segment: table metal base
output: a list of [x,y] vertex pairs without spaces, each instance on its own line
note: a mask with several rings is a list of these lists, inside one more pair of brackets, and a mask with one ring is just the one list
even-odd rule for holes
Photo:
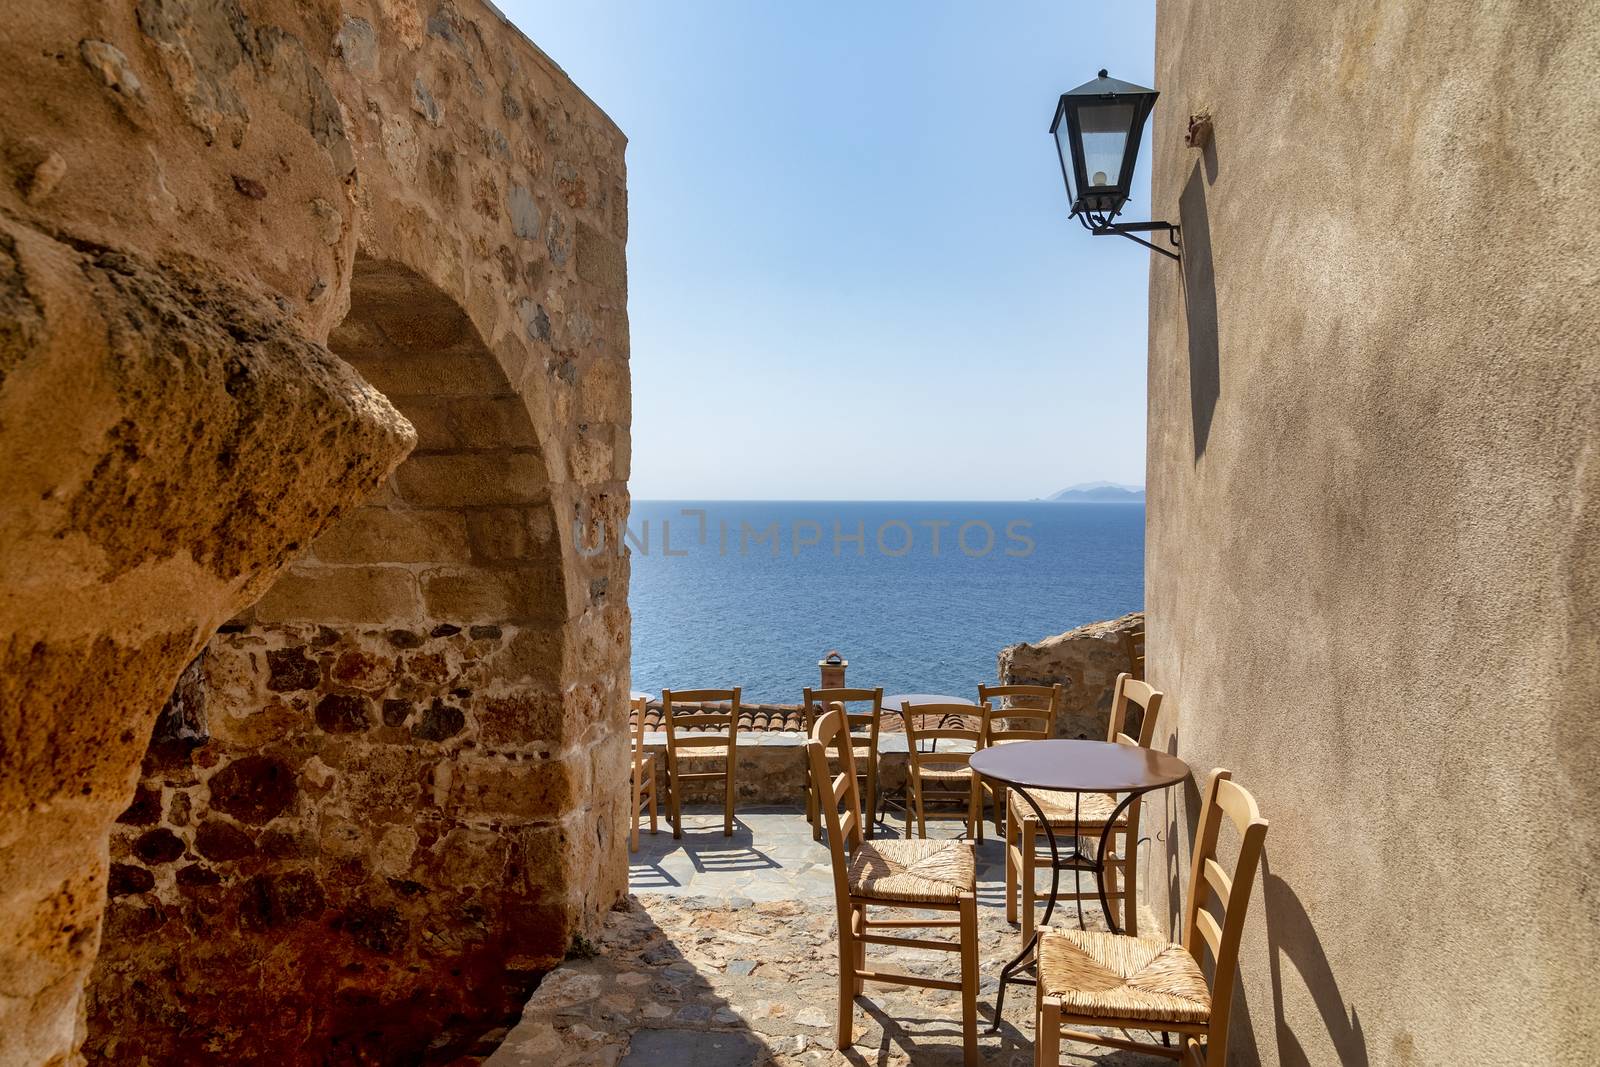
[[[1056,905],[1059,888],[1059,875],[1062,870],[1077,872],[1091,871],[1095,874],[1098,897],[1109,929],[1113,934],[1121,931],[1111,911],[1105,883],[1105,856],[1107,840],[1112,836],[1112,828],[1142,791],[1131,793],[1119,803],[1106,823],[1093,857],[1084,852],[1078,843],[1082,838],[1080,817],[1082,791],[1074,791],[1073,849],[1066,857],[1061,854],[1053,827],[1027,789],[1008,784],[1006,789],[1014,791],[1023,797],[1045,830],[1051,854],[1051,884],[1044,915],[1017,955],[1002,968],[997,992],[994,1018],[989,1032],[994,1033],[1001,1029],[1004,999],[1008,983],[1036,985],[1038,980],[1037,953],[1040,929],[1049,923]],[[1079,927],[1083,929],[1082,902],[1078,899]],[[1005,838],[1009,861],[1009,833]],[[1134,888],[1130,885],[1123,892],[1131,894]]]

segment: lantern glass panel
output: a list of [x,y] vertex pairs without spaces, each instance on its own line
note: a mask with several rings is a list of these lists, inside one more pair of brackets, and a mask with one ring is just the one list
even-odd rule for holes
[[1063,177],[1066,183],[1069,205],[1076,203],[1078,194],[1074,172],[1069,124],[1063,116],[1056,125],[1055,134]]
[[1130,128],[1134,122],[1135,106],[1134,102],[1117,102],[1081,106],[1078,115],[1082,136],[1084,171],[1088,191],[1117,186],[1120,180]]

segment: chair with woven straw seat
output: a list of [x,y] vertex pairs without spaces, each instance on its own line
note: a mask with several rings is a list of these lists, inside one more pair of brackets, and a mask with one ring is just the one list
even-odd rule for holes
[[[878,742],[882,715],[883,689],[839,688],[815,689],[804,687],[802,708],[805,716],[805,727],[808,737],[827,706],[837,703],[843,708],[849,729],[854,739],[853,748],[857,769],[864,782],[864,835],[871,838],[875,831],[878,802]],[[806,819],[812,826],[813,838],[821,840],[822,824],[818,818],[819,802],[808,777],[805,786]],[[859,710],[850,710],[855,704]]]
[[[1225,1064],[1231,999],[1237,976],[1239,945],[1246,911],[1268,826],[1251,794],[1233,782],[1230,770],[1218,769],[1208,779],[1195,839],[1189,886],[1184,897],[1183,943],[1174,944],[1103,932],[1045,927],[1041,931],[1036,992],[1035,1067],[1057,1067],[1062,1039],[1165,1056],[1196,1067]],[[1175,1047],[1085,1031],[1082,1027],[1176,1033],[1180,1039]],[[1237,857],[1230,875],[1218,860],[1218,838],[1225,816],[1238,834]]]
[[[684,782],[724,779],[724,836],[733,836],[736,789],[737,740],[740,721],[740,686],[729,689],[664,690],[662,695],[663,725],[667,738],[666,782],[669,818],[675,839],[682,837],[681,807]],[[682,770],[682,763],[723,756],[725,763],[721,770]],[[726,703],[728,711],[706,707]]]
[[644,737],[646,731],[647,699],[642,696],[630,699],[633,720],[631,734],[631,774],[633,805],[630,832],[630,852],[639,851],[641,816],[648,810],[651,835],[657,832],[658,808],[656,754],[645,750]]
[[970,766],[970,756],[984,745],[983,710],[966,704],[941,703],[905,704],[900,709],[908,745],[907,818],[908,837],[912,815],[917,819],[919,837],[927,838],[925,802],[931,792],[934,799],[966,804],[967,837],[980,842],[984,839],[981,812],[981,786]]
[[[834,703],[815,725],[806,746],[812,789],[820,801],[819,821],[824,823],[830,854],[838,916],[840,956],[837,1044],[842,1051],[852,1044],[854,1002],[868,982],[958,991],[961,999],[964,1064],[978,1065],[977,1035],[978,943],[975,851],[972,842],[916,839],[865,840],[853,743],[841,705]],[[868,968],[866,953],[869,945],[960,953],[960,981]],[[904,930],[955,929],[956,941],[899,936]],[[868,907],[895,911],[930,911],[937,917],[869,918]]]
[[[1107,900],[1122,902],[1122,929],[1129,934],[1137,934],[1137,854],[1141,800],[1135,797],[1113,826],[1107,827],[1119,800],[1114,794],[1030,789],[1030,793],[1058,838],[1065,835],[1097,840],[1109,832],[1114,835],[1106,851]],[[1005,897],[1007,922],[1017,922],[1020,895],[1023,938],[1032,934],[1037,896],[1035,871],[1053,861],[1038,813],[1013,794],[1009,799],[1006,835]],[[1114,690],[1107,741],[1148,748],[1153,739],[1163,694],[1124,672],[1118,676]],[[1057,893],[1058,902],[1098,899],[1098,891],[1082,891],[1074,877],[1074,891]],[[1137,740],[1126,733],[1131,711],[1136,706],[1142,711]]]
[[[984,747],[1030,740],[1050,739],[1054,736],[1055,723],[1064,703],[1064,685],[1005,684],[1001,685],[979,684],[979,703],[984,709]],[[981,793],[992,798],[995,830],[1003,835],[1003,817],[1005,813],[1007,792],[1003,785],[980,778]]]

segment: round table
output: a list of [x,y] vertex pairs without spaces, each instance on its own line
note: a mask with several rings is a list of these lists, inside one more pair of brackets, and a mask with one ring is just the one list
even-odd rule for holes
[[[1115,823],[1139,795],[1186,780],[1192,771],[1182,759],[1148,748],[1100,741],[1054,739],[1016,742],[987,748],[973,754],[969,763],[975,773],[1014,790],[1033,810],[1045,830],[1052,857],[1052,882],[1044,917],[1018,955],[1002,969],[994,1019],[998,1028],[1006,985],[1029,965],[1038,941],[1038,929],[1049,922],[1055,907],[1063,861],[1052,825],[1028,790],[1043,789],[1077,793],[1091,792],[1127,794],[1114,809],[1107,826]],[[1067,870],[1094,872],[1100,902],[1111,932],[1120,933],[1111,911],[1105,885],[1105,851],[1109,833],[1102,834],[1092,859],[1075,843],[1082,837],[1075,815],[1073,852],[1066,859]],[[1129,885],[1124,892],[1133,893],[1136,887]]]
[[974,700],[956,696],[921,693],[903,693],[885,696],[882,707],[886,710],[901,711],[904,704],[957,704],[973,707],[977,706]]

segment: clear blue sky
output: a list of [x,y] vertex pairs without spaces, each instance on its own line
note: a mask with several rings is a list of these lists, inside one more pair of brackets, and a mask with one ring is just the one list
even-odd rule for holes
[[[786,0],[499,0],[502,8],[628,133],[629,258],[634,405],[632,494],[641,498],[758,499],[1027,499],[1090,479],[1144,483],[1147,252],[1122,238],[1092,238],[1066,217],[1066,200],[1048,129],[1057,95],[1108,68],[1115,77],[1152,84],[1154,2],[1121,3],[790,2]],[[1148,218],[1148,138],[1126,218]]]

